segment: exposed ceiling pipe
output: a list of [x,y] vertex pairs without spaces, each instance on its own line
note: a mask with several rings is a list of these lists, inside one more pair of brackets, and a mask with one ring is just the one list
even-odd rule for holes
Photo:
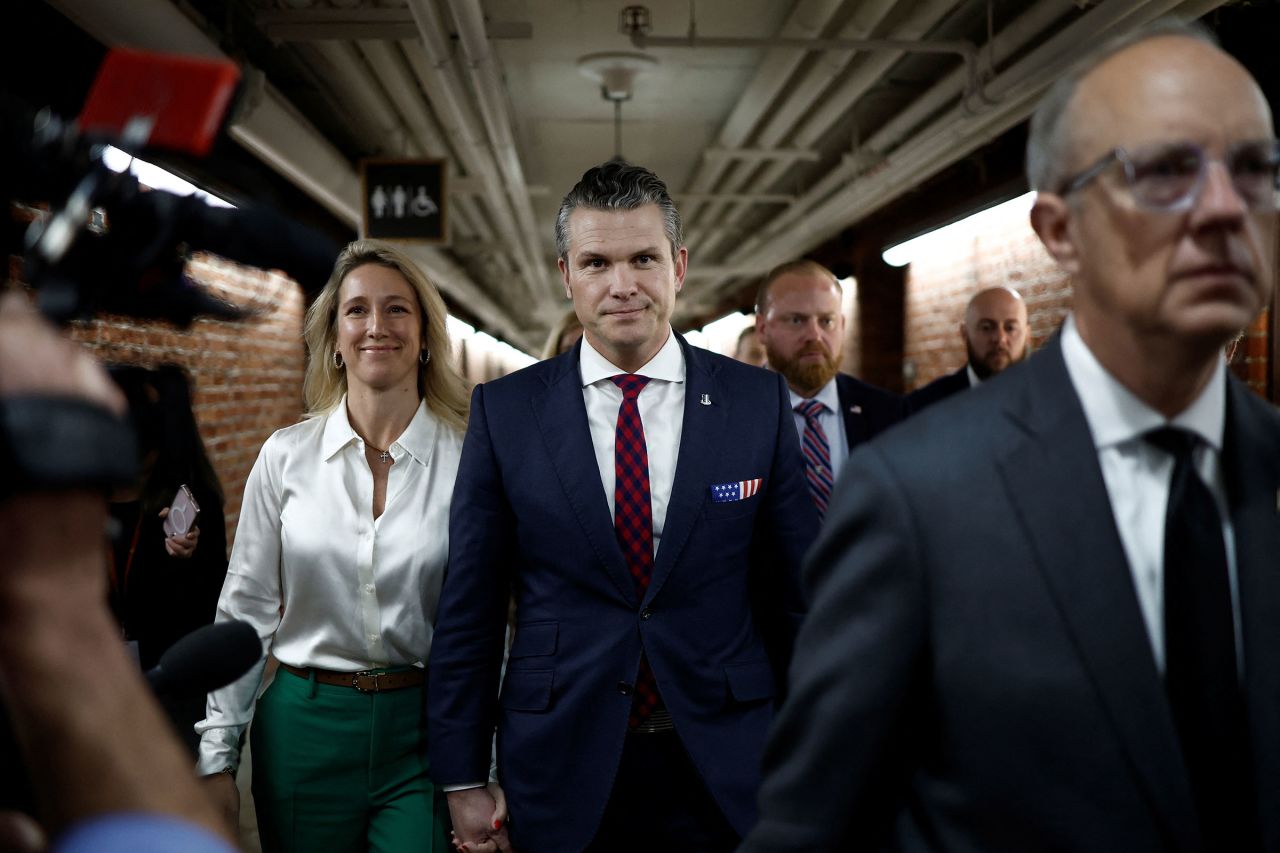
[[[518,237],[523,241],[526,252],[535,258],[541,258],[541,247],[527,185],[515,140],[497,59],[492,50],[486,31],[484,16],[479,0],[449,0],[448,4],[457,25],[459,38],[475,84],[482,118],[504,179],[508,196],[519,226]],[[544,276],[543,280],[550,283],[550,276]]]
[[381,86],[361,58],[354,45],[348,42],[318,41],[311,44],[311,49],[318,53],[328,67],[324,82],[338,93],[343,103],[349,107],[360,122],[354,129],[361,140],[375,143],[373,148],[386,156],[419,157],[425,152],[419,136],[409,130],[401,116],[390,103]]
[[[1176,0],[1160,0],[1135,4],[1121,0],[1109,0],[1090,10],[988,83],[988,90],[998,101],[997,105],[976,115],[967,112],[962,104],[954,107],[892,154],[886,166],[848,186],[810,210],[790,228],[771,228],[745,244],[737,262],[761,268],[799,255],[851,225],[907,189],[921,182],[1027,117],[1051,82],[1071,67],[1097,40],[1123,28],[1128,31],[1158,18],[1180,5]],[[1199,0],[1181,5],[1180,12],[1197,17],[1222,4],[1220,0]]]
[[[801,77],[787,87],[787,96],[768,117],[756,136],[756,147],[767,149],[780,147],[814,103],[844,71],[855,55],[853,49],[825,53],[812,63]],[[847,39],[864,38],[876,30],[896,5],[896,0],[876,0],[859,4],[849,22],[840,30],[839,37]],[[745,187],[760,188],[767,186],[762,182],[752,180],[752,176],[759,174],[759,161],[734,163],[726,172],[718,187],[721,192],[743,191]],[[708,226],[701,223],[716,223],[729,206],[722,204],[713,204],[704,209],[701,219],[693,222],[688,241],[705,254],[707,248],[704,242]],[[785,171],[792,165],[790,161],[778,161],[766,167],[766,172]],[[945,0],[949,8],[955,0]]]
[[[794,134],[789,139],[798,147],[810,147],[818,144],[855,105],[905,55],[895,50],[865,55],[856,68],[808,114],[792,113]],[[910,17],[893,29],[893,36],[902,39],[922,39],[936,27],[946,14],[954,9],[956,0],[928,0],[913,6]],[[751,208],[744,205],[734,205],[716,218],[717,230],[699,247],[705,254],[714,256]],[[763,189],[774,187],[789,172],[789,164],[772,163],[761,172],[750,185]],[[788,138],[780,133],[773,133],[760,141],[765,145],[777,145]]]
[[[358,177],[347,160],[270,85],[263,83],[256,98],[237,114],[227,131],[233,138],[355,229],[360,221]],[[105,4],[91,0],[48,0],[56,8],[91,35],[109,46],[130,46],[144,49],[226,59],[212,40],[167,0],[133,0],[126,4]],[[445,253],[432,247],[413,246],[409,249],[442,291],[470,309],[476,317],[500,335],[534,352],[539,342],[528,339],[506,310],[495,302]]]
[[[808,51],[791,48],[776,48],[768,51],[759,64],[758,69],[721,128],[716,142],[720,149],[735,149],[744,146],[766,112],[788,86],[789,80],[808,55]],[[778,34],[790,38],[818,37],[843,5],[845,0],[800,0]],[[731,162],[727,157],[708,158],[704,156],[685,188],[688,193],[710,193]],[[697,216],[703,204],[695,202],[681,212],[685,220],[692,222]]]
[[[503,235],[518,235],[520,230],[498,175],[497,167],[473,115],[464,83],[452,58],[452,50],[437,11],[431,0],[408,0],[419,30],[419,41],[401,43],[415,75],[441,119],[469,177],[479,180],[488,207],[495,220],[494,225]],[[546,265],[522,241],[514,250],[529,297],[539,301],[546,296]]]

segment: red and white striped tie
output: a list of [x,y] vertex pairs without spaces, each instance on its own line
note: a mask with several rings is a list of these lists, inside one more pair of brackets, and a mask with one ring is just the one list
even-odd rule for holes
[[811,496],[817,509],[820,520],[824,517],[829,503],[834,480],[828,439],[820,423],[819,417],[827,408],[823,403],[815,399],[809,399],[797,405],[794,410],[805,418],[805,426],[802,438],[802,450],[805,460],[805,472]]

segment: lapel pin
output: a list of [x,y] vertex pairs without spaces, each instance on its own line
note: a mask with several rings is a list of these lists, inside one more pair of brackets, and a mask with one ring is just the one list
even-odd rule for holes
[[[706,406],[713,405],[709,394],[703,393],[701,396],[700,401],[701,405]],[[1280,500],[1280,496],[1278,496],[1278,500]]]
[[849,411],[854,414],[862,414],[862,407],[856,404],[849,407]]

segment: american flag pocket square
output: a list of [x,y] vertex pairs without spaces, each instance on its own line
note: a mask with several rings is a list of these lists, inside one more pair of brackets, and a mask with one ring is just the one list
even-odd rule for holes
[[762,484],[762,477],[749,480],[721,484],[715,484],[710,487],[712,501],[716,503],[739,501],[750,497],[758,493]]

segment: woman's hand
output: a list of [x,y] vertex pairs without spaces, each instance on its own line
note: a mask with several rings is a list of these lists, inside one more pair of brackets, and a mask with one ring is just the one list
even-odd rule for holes
[[[183,559],[191,558],[198,544],[199,532],[199,527],[195,526],[185,534],[165,537],[165,548],[167,553],[174,558]],[[159,514],[161,519],[166,518],[169,513],[169,507],[164,507]]]
[[232,837],[238,837],[239,827],[240,795],[234,772],[220,772],[202,777],[201,782],[215,808],[222,816]]

